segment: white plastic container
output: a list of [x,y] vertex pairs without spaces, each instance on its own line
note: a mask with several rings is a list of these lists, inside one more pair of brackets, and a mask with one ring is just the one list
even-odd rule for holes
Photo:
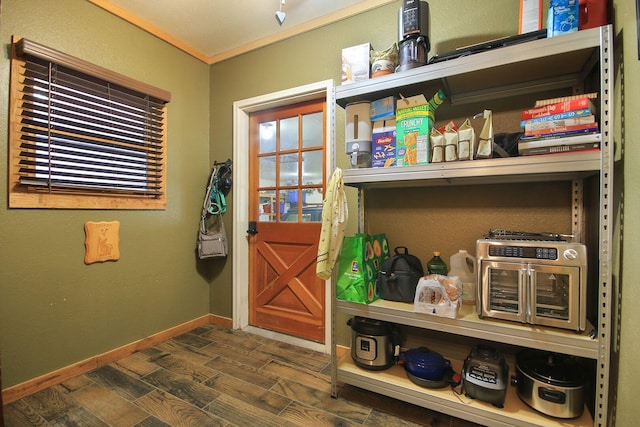
[[462,283],[462,297],[463,303],[475,303],[476,299],[476,259],[465,250],[459,250],[458,252],[450,257],[450,269],[448,275],[451,276],[457,276]]
[[348,104],[345,110],[346,115],[345,132],[345,150],[350,159],[350,164],[351,168],[370,168],[372,163],[372,158],[371,154],[372,148],[372,124],[370,120],[370,102],[365,101]]

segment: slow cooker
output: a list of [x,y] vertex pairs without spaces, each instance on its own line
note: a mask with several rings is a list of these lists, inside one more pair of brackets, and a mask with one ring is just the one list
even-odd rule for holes
[[484,345],[477,345],[472,348],[470,353],[465,360],[463,367],[462,376],[463,388],[466,396],[491,403],[495,406],[502,408],[505,401],[508,382],[508,366],[505,361],[504,356],[496,349],[490,346]]
[[378,320],[355,316],[346,323],[351,326],[352,333],[351,350],[351,356],[356,365],[369,370],[384,370],[394,365],[399,352],[400,340],[400,332],[397,326],[391,323]]
[[516,377],[511,380],[517,388],[517,393],[521,400],[534,409],[549,416],[560,418],[573,418],[581,416],[584,409],[585,399],[586,377],[584,369],[577,358],[570,356],[538,350],[529,349],[519,352],[516,357]]

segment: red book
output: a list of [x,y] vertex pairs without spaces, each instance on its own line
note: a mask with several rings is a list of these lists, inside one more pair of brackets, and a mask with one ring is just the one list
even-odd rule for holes
[[578,98],[530,109],[524,110],[522,113],[522,120],[526,120],[544,116],[556,114],[582,109],[590,108],[592,112],[595,111],[595,106],[592,101],[592,100],[585,96],[585,97]]
[[556,126],[525,131],[524,136],[534,136],[538,137],[547,136],[554,134],[564,134],[579,131],[598,131],[598,125],[596,121],[591,123],[586,123],[570,125],[562,126]]

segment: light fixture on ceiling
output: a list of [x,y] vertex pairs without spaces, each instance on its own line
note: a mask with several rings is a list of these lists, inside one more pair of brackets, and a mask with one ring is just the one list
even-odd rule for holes
[[275,16],[276,20],[281,27],[283,23],[284,22],[286,17],[286,13],[282,11],[282,7],[285,3],[285,0],[281,0],[279,10],[275,12]]

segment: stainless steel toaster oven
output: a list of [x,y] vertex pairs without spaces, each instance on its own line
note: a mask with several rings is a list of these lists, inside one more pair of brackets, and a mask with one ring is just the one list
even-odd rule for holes
[[561,241],[481,239],[476,242],[477,266],[477,303],[478,315],[482,318],[491,318],[515,321],[525,323],[583,331],[586,326],[586,283],[587,271],[586,248],[583,244]]

